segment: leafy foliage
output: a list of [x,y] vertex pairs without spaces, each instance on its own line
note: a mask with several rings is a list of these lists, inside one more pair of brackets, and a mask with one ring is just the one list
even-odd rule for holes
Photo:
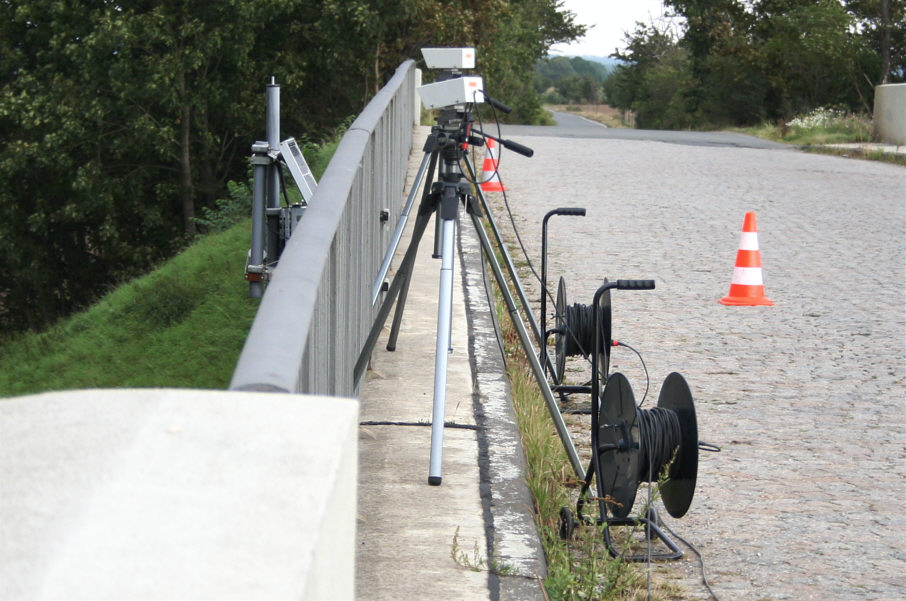
[[162,0],[116,3],[109,0],[0,0],[0,331],[41,327],[89,302],[116,283],[144,271],[190,241],[199,223],[217,211],[216,199],[228,196],[227,183],[245,179],[249,146],[264,135],[263,87],[273,75],[281,86],[282,130],[298,138],[322,140],[346,117],[356,114],[404,58],[419,57],[418,48],[430,45],[473,45],[479,47],[479,66],[497,97],[516,107],[516,119],[538,118],[541,105],[530,83],[534,63],[554,43],[572,39],[584,31],[554,0],[288,0],[278,2]]
[[854,111],[870,112],[875,83],[906,80],[906,0],[763,0],[665,0],[665,4],[685,20],[681,34],[675,34],[669,24],[638,24],[634,32],[626,36],[626,49],[615,55],[626,61],[604,85],[608,100],[620,109],[637,111],[639,126],[678,128],[697,126],[747,125],[764,121],[783,121],[821,106],[839,106]]

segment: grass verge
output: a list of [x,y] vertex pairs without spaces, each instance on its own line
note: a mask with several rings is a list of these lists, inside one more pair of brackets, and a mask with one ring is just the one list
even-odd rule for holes
[[45,331],[21,334],[5,341],[0,350],[0,397],[75,388],[138,387],[181,387],[223,389],[227,387],[258,304],[247,296],[247,285],[242,276],[250,235],[250,220],[245,220],[226,231],[206,236],[153,272],[121,286],[89,309],[62,321]]
[[[634,601],[648,598],[648,581],[643,565],[630,563],[609,557],[600,527],[592,525],[579,525],[571,540],[563,540],[558,533],[561,507],[574,507],[580,483],[576,478],[513,326],[499,290],[495,284],[496,313],[503,335],[508,375],[523,447],[528,465],[527,484],[533,497],[536,523],[545,551],[548,569],[545,585],[548,596],[555,600],[595,600]],[[676,588],[668,585],[654,585],[651,598],[657,600],[678,598]]]
[[874,140],[872,121],[866,117],[828,108],[819,108],[806,115],[797,117],[787,122],[765,123],[758,126],[743,128],[736,128],[732,130],[764,139],[797,145],[804,151],[837,156],[885,162],[906,167],[906,155],[874,148],[871,144]]
[[[25,332],[0,339],[0,397],[68,389],[95,388],[160,387],[226,389],[258,307],[258,300],[248,298],[248,285],[242,276],[251,236],[251,188],[249,183],[230,182],[228,197],[217,202],[214,209],[203,209],[197,222],[209,233],[153,272],[122,285],[88,309],[63,320],[41,332]],[[323,143],[317,144],[302,140],[304,154],[316,178],[321,178],[352,118],[338,126]]]

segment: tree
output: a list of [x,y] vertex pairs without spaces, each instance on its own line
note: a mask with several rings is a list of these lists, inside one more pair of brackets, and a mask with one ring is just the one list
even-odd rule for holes
[[846,0],[845,4],[847,9],[854,18],[856,26],[867,45],[879,59],[875,72],[871,74],[866,73],[873,84],[892,83],[906,81],[906,0]]
[[[653,27],[640,26],[627,40],[627,50],[617,55],[631,62],[604,84],[609,97],[623,109],[650,110],[650,117],[638,121],[696,125],[753,124],[764,120],[787,119],[821,106],[870,109],[874,83],[890,78],[906,79],[906,21],[905,0],[754,0],[666,0],[666,4],[686,20],[677,44],[686,54],[674,52],[671,40],[665,38]],[[681,91],[683,98],[665,93],[670,86]]]
[[192,229],[195,203],[212,202],[220,187],[245,171],[245,151],[260,120],[260,84],[236,86],[235,81],[263,82],[272,64],[251,60],[263,47],[256,41],[277,13],[238,0],[208,4],[188,11],[188,3],[130,3],[126,8],[105,0],[58,1],[36,0],[20,4],[0,3],[4,31],[0,42],[3,71],[0,94],[0,127],[5,143],[0,148],[0,324],[5,328],[36,327],[87,302],[123,277],[128,277],[171,253]]
[[321,139],[358,110],[404,59],[419,56],[418,48],[430,45],[473,45],[479,48],[479,65],[493,94],[516,106],[518,114],[527,119],[539,112],[539,102],[530,82],[534,64],[554,42],[567,41],[584,31],[554,0],[283,0],[276,2],[173,0],[117,2],[110,0],[0,0],[0,301],[0,329],[36,328],[87,303],[118,281],[142,271],[182,246],[195,231],[195,213],[225,194],[228,181],[247,179],[249,145],[264,137],[263,89],[272,74],[281,86],[282,131],[299,138]]
[[610,103],[623,111],[635,111],[636,123],[639,128],[684,128],[692,124],[688,103],[689,91],[693,83],[688,52],[682,47],[666,27],[637,23],[634,33],[626,35],[626,50],[612,55],[623,61],[604,84],[604,90]]
[[857,69],[856,59],[862,52],[859,41],[850,34],[852,18],[837,0],[805,0],[785,3],[782,11],[776,10],[776,0],[755,8],[760,17],[756,33],[761,40],[759,52],[768,83],[768,112],[786,119],[822,105],[839,105],[850,106],[856,103],[855,85]]

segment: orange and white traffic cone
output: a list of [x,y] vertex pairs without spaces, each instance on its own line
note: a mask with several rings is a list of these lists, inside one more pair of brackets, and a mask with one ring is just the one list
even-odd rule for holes
[[720,300],[720,304],[737,306],[772,305],[775,304],[765,297],[761,265],[760,252],[758,243],[755,212],[746,212],[745,219],[730,288],[728,295]]
[[486,192],[498,192],[506,190],[501,181],[497,172],[498,167],[497,148],[497,141],[491,138],[487,138],[486,143],[487,147],[486,154],[483,165],[483,171],[481,189]]

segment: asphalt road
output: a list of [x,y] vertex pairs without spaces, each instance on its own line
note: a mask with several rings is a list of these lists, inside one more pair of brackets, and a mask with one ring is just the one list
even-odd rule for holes
[[[554,112],[556,126],[538,126],[504,125],[502,129],[504,136],[518,141],[519,137],[527,136],[536,137],[595,138],[614,140],[653,141],[687,145],[771,149],[789,148],[785,145],[734,132],[709,132],[673,131],[615,128],[609,128],[599,123],[579,116],[561,112]],[[493,134],[495,128],[486,126],[486,130]]]
[[[906,221],[906,169],[894,165],[804,153],[735,134],[610,130],[566,115],[558,128],[505,127],[503,135],[536,150],[532,159],[503,150],[499,168],[517,226],[536,269],[540,264],[541,219],[551,208],[566,206],[587,208],[587,217],[553,217],[549,231],[549,269],[553,290],[561,274],[567,282],[570,303],[587,303],[604,278],[654,278],[655,291],[613,293],[614,337],[640,350],[652,380],[644,408],[655,405],[661,382],[671,371],[683,372],[694,394],[700,437],[723,448],[721,453],[701,455],[693,507],[683,519],[667,521],[703,553],[712,587],[723,600],[850,600],[906,598],[905,555],[900,535],[906,528]],[[745,214],[756,212],[766,294],[776,305],[769,307],[727,307],[716,302],[728,292]],[[697,562],[689,553],[681,562],[659,567],[659,578],[678,581],[690,599],[706,599]],[[646,389],[646,375],[633,352],[615,348],[611,368],[627,375],[639,403]],[[587,424],[575,422],[576,437],[588,439]],[[538,284],[527,277],[524,283],[538,299]],[[505,222],[506,211],[498,198],[496,218]]]

